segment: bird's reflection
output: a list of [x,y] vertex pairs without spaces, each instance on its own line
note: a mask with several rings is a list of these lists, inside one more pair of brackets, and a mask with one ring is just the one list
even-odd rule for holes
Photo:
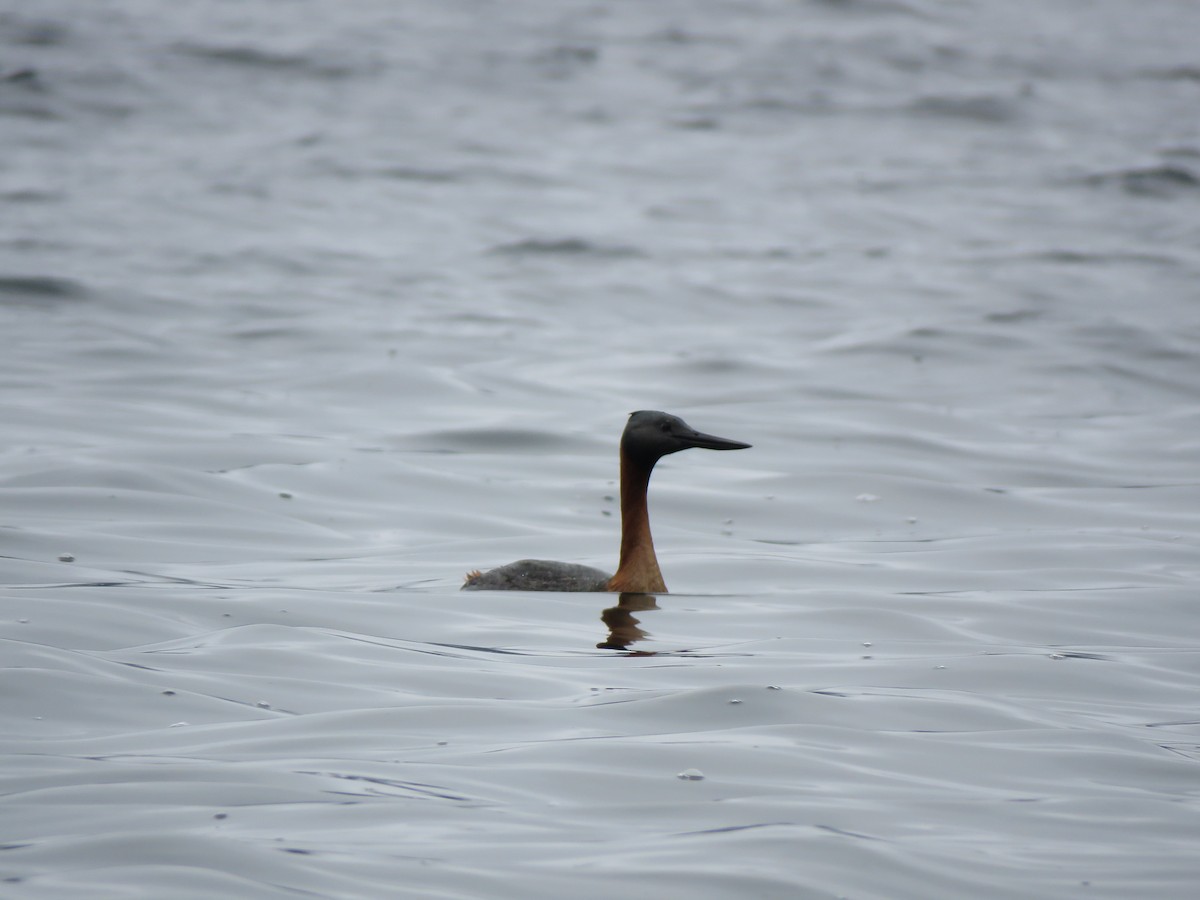
[[[640,620],[634,617],[633,613],[659,609],[656,596],[652,594],[624,592],[619,597],[618,605],[602,610],[601,619],[609,629],[607,639],[595,645],[600,649],[628,650],[630,645],[649,638],[649,633],[640,626]],[[641,651],[647,655],[653,655],[652,651]]]

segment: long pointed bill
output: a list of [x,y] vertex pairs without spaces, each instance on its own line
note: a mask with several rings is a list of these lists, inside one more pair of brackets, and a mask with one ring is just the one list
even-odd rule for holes
[[750,444],[699,432],[694,431],[689,434],[679,436],[689,447],[716,450],[734,450],[751,448]]

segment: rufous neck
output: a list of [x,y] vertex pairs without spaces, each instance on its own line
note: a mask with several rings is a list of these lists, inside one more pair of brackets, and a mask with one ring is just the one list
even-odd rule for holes
[[622,535],[619,568],[608,584],[609,590],[646,593],[666,591],[654,549],[648,514],[648,486],[654,463],[644,464],[621,451],[620,482],[622,525]]

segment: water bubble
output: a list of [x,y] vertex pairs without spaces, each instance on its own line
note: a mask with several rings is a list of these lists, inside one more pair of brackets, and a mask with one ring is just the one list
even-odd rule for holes
[[58,556],[58,560],[62,562],[73,562],[77,559],[73,554],[67,553],[63,553]]
[[678,773],[676,777],[681,780],[694,781],[704,780],[705,776],[700,770],[693,768],[689,768]]
[[863,493],[856,496],[855,499],[857,502],[868,503],[879,501],[881,498],[877,495],[869,493]]

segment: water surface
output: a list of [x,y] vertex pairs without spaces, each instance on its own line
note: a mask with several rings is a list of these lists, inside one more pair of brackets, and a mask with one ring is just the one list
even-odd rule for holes
[[[5,897],[663,897],[1191,897],[1199,873],[1200,655],[1195,598],[1200,542],[1200,131],[1195,8],[1174,2],[902,2],[478,3],[54,3],[0,10],[0,202],[0,405],[1,873]],[[463,573],[533,555],[613,568],[619,539],[615,442],[629,410],[669,409],[698,428],[755,444],[745,453],[672,455],[656,471],[650,504],[668,593],[650,602],[607,595],[459,593]]]

